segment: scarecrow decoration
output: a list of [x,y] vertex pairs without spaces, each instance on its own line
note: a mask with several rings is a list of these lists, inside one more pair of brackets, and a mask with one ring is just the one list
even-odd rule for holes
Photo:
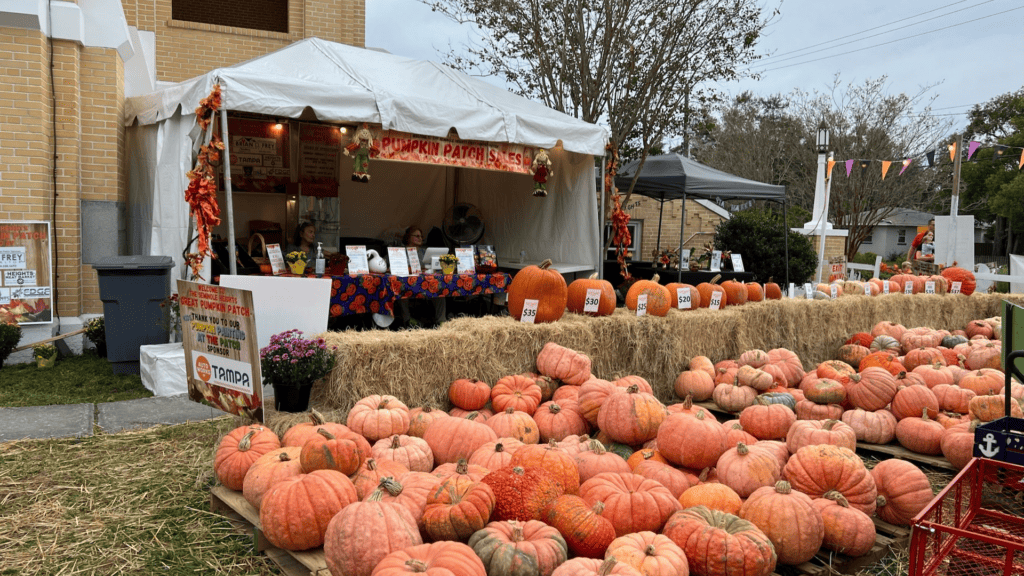
[[533,160],[531,167],[533,172],[534,188],[533,196],[538,197],[547,197],[547,177],[555,175],[551,169],[552,163],[545,149],[539,149]]
[[359,182],[368,183],[370,179],[369,171],[369,161],[371,154],[375,154],[379,153],[379,149],[374,143],[372,134],[370,131],[367,123],[363,123],[359,129],[354,135],[351,143],[345,147],[344,152],[345,156],[353,156],[353,167],[352,180]]

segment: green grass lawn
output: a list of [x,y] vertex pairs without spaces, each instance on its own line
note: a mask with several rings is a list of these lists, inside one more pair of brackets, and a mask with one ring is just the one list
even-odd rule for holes
[[60,404],[97,403],[151,397],[153,393],[144,387],[139,375],[114,375],[107,359],[98,357],[92,351],[81,355],[62,358],[51,368],[40,369],[33,363],[6,365],[0,370],[0,407],[18,407]]

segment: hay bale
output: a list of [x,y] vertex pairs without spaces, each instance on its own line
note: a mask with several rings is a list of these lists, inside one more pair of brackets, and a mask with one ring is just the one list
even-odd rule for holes
[[807,369],[835,356],[836,351],[853,332],[867,331],[879,321],[890,320],[909,327],[924,326],[950,330],[961,329],[971,320],[1000,314],[1003,299],[1024,305],[1024,296],[977,294],[970,296],[909,295],[897,294],[879,297],[851,296],[832,301],[793,299],[767,301],[715,311],[704,309],[687,312],[671,310],[666,317],[637,316],[622,307],[609,316],[596,318],[569,313],[556,323],[530,325],[504,317],[466,318],[454,320],[435,330],[330,332],[322,335],[330,346],[336,346],[337,365],[328,378],[313,388],[312,404],[346,413],[358,399],[371,394],[392,394],[411,406],[447,407],[447,386],[457,378],[477,378],[492,384],[503,376],[534,370],[537,354],[548,341],[588,354],[593,361],[592,373],[608,380],[635,373],[649,381],[660,400],[674,403],[672,383],[693,356],[704,355],[715,361],[736,357],[747,349],[787,348],[799,355]]

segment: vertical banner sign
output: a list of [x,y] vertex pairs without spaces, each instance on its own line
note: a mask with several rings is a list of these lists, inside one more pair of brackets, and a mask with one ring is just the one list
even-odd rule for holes
[[[236,192],[274,192],[285,193],[287,184],[291,182],[288,124],[269,121],[234,118],[228,118],[228,125],[232,188]],[[225,190],[222,177],[220,189]]]
[[263,391],[256,325],[251,291],[177,280],[182,328],[182,336],[186,361],[189,397],[194,401],[211,405],[226,412],[245,416],[263,423]]
[[303,196],[324,197],[334,198],[338,195],[339,177],[339,156],[341,149],[341,135],[337,127],[312,124],[301,124],[299,137],[300,147],[300,174],[301,192]]
[[847,262],[845,256],[838,256],[829,258],[829,277],[828,282],[830,283],[839,280],[845,279],[846,275],[846,266]]
[[0,321],[14,321],[21,325],[52,324],[52,292],[55,288],[52,279],[50,224],[44,221],[0,221]]

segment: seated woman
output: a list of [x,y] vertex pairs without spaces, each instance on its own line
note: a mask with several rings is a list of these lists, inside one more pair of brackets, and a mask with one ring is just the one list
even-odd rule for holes
[[934,234],[929,231],[925,235],[922,240],[921,249],[916,252],[915,259],[918,260],[928,262],[934,262]]
[[[317,234],[315,226],[312,222],[303,221],[296,227],[293,238],[293,242],[289,244],[284,252],[285,255],[293,251],[301,251],[306,253],[307,261],[313,260],[316,256],[317,242],[316,238]],[[325,257],[331,256],[333,253],[323,249],[323,253]]]
[[[406,327],[436,327],[446,320],[446,299],[441,297],[426,299],[400,299],[396,302],[395,311],[396,318]],[[422,229],[414,225],[407,228],[402,239],[403,246],[407,248],[415,248],[422,267],[422,259],[424,254]]]

